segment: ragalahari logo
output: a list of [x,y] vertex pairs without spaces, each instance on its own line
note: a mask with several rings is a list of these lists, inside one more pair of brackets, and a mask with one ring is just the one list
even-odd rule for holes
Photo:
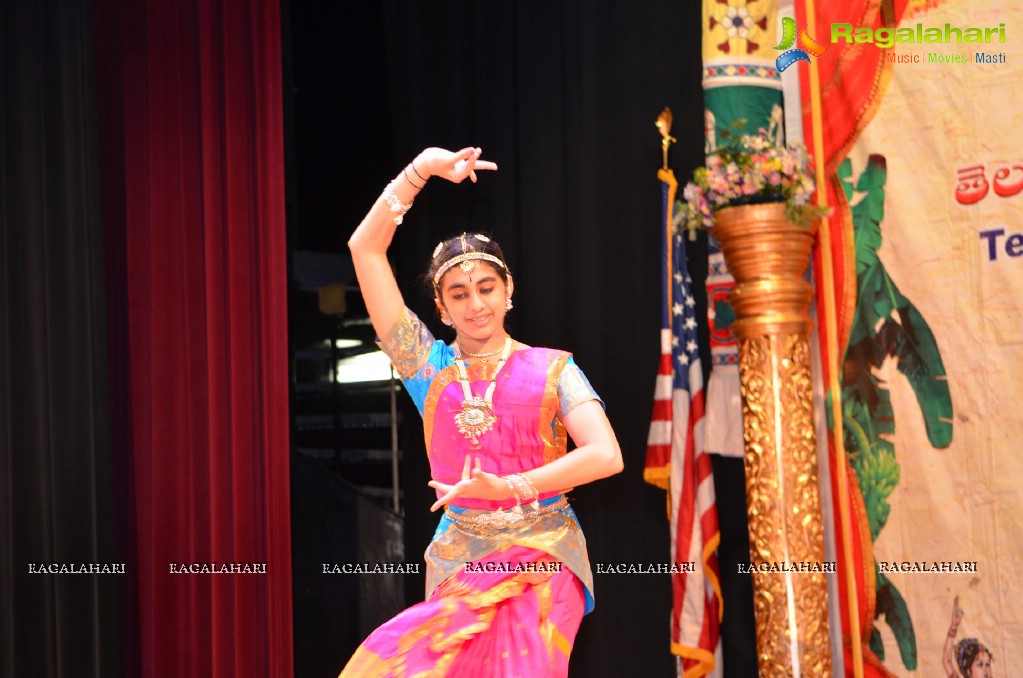
[[809,35],[805,26],[798,33],[799,48],[790,49],[797,41],[796,21],[790,17],[782,17],[782,23],[783,34],[781,42],[774,48],[778,50],[786,50],[776,58],[776,67],[779,72],[785,71],[789,66],[801,60],[810,62],[810,55],[820,58],[828,51],[828,46],[816,40]]

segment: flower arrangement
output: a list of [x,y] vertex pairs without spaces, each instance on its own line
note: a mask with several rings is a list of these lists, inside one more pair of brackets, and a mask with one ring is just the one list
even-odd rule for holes
[[[786,203],[786,217],[794,224],[805,226],[827,214],[829,209],[808,204],[815,188],[815,183],[810,173],[808,154],[802,145],[780,146],[773,141],[768,131],[762,128],[755,134],[739,134],[726,129],[720,132],[721,141],[716,151],[708,156],[706,166],[697,169],[691,182],[686,185],[678,217],[681,226],[691,230],[714,227],[714,210],[735,206],[765,203]],[[734,125],[738,130],[744,126],[745,120],[739,120]]]

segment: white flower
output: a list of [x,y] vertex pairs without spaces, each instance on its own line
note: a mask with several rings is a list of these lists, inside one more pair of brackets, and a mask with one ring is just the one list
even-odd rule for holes
[[738,37],[743,39],[747,39],[749,35],[749,30],[754,24],[745,6],[738,7],[734,6],[729,6],[722,23],[727,31],[729,38],[733,38]]

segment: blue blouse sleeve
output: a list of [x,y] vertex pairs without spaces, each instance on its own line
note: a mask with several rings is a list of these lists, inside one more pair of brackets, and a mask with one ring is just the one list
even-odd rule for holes
[[559,409],[558,414],[562,418],[575,407],[590,400],[595,400],[604,408],[604,403],[595,391],[582,371],[575,362],[574,358],[570,357],[559,377],[558,382]]
[[453,361],[453,351],[445,342],[436,340],[424,323],[410,310],[406,307],[390,332],[383,338],[377,340],[378,346],[390,359],[418,410],[422,414],[427,393],[431,382],[438,371]]

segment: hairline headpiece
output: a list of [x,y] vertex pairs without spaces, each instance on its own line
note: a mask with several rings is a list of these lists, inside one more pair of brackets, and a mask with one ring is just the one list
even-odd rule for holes
[[[434,288],[438,286],[440,280],[447,271],[457,265],[466,273],[470,273],[475,267],[475,262],[481,260],[493,263],[508,271],[506,264],[498,257],[489,253],[478,251],[467,251],[466,239],[467,234],[463,233],[459,238],[461,242],[462,252],[445,261],[438,269],[433,279]],[[482,242],[490,242],[490,238],[475,233],[472,237]],[[435,249],[433,256],[438,256],[443,248],[443,241]]]

